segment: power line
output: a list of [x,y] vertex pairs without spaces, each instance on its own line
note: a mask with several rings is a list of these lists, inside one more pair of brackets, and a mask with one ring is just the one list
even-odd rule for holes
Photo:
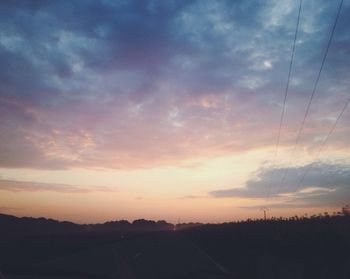
[[[273,160],[273,162],[275,162],[279,147],[280,143],[281,132],[284,120],[286,107],[286,103],[288,94],[291,75],[294,57],[295,49],[297,38],[299,26],[301,11],[302,4],[302,0],[300,0],[296,26],[293,44],[291,56],[288,73],[287,81],[284,93],[284,97],[282,110],[280,119],[278,132],[276,142]],[[270,182],[268,189],[267,199],[269,198],[271,190],[272,183]]]
[[291,57],[288,74],[287,82],[285,90],[283,105],[283,107],[281,115],[279,127],[277,140],[276,145],[275,154],[276,156],[279,147],[280,141],[281,131],[285,114],[286,103],[289,87],[292,69],[293,62],[295,50],[296,42],[298,31],[300,19],[301,10],[302,4],[302,0],[300,0],[300,3],[298,13],[297,22],[294,39]]
[[286,178],[288,174],[289,170],[288,166],[289,166],[291,162],[292,156],[294,153],[298,144],[299,144],[300,137],[304,128],[307,117],[309,113],[312,102],[317,89],[317,88],[321,75],[329,50],[335,30],[343,4],[343,0],[341,0],[338,9],[334,23],[332,29],[327,45],[318,74],[311,95],[302,121],[299,129],[297,135],[292,152],[290,158],[288,165],[286,167],[277,192],[283,187]]
[[[334,122],[331,128],[321,144],[320,144],[318,152],[316,157],[316,161],[319,158],[320,154],[323,150],[330,136],[331,136],[335,129],[338,123],[348,106],[350,102],[350,97],[349,97],[342,108],[338,116]],[[310,171],[312,167],[312,165],[309,165],[305,170],[303,174],[299,180],[296,189],[295,187],[295,191],[298,191],[304,180]]]

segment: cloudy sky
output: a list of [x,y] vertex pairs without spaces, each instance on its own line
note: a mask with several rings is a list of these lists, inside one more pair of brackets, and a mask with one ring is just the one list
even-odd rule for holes
[[17,215],[44,216],[81,222],[98,222],[110,219],[133,219],[140,218],[216,222],[261,216],[260,206],[269,206],[271,215],[282,216],[336,210],[350,200],[350,108],[344,111],[331,136],[324,141],[349,97],[350,72],[350,1],[344,1],[310,110],[296,148],[294,143],[318,74],[336,16],[340,1],[303,0],[291,76],[278,153],[274,155],[300,1],[293,0],[241,1],[126,1],[0,1],[0,210],[4,213]]

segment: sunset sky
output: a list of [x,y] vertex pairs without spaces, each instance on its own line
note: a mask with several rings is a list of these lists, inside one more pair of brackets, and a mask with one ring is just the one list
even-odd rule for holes
[[[274,156],[300,1],[293,0],[241,1],[108,1],[78,1],[0,1],[0,212],[20,216],[41,216],[84,223],[121,219],[163,219],[173,222],[217,222],[262,217],[261,207],[268,207],[270,216],[286,216],[333,211],[350,202],[350,107],[345,111],[325,145],[321,145],[350,95],[350,0],[344,2],[319,82],[298,144],[293,152],[296,137],[318,74],[336,16],[340,1],[303,0],[285,114],[278,151]],[[281,183],[282,177],[288,168],[286,179]],[[304,174],[305,178],[299,187],[298,182]]]

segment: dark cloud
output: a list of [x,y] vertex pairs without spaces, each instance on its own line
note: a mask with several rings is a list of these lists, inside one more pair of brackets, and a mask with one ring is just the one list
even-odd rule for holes
[[83,186],[63,184],[48,183],[44,183],[27,181],[22,181],[8,180],[0,179],[0,190],[6,191],[17,192],[36,192],[47,191],[63,193],[79,193],[102,192],[108,192],[113,191],[112,189],[107,187],[101,186]]
[[[0,167],[21,167],[59,169],[78,167],[117,168],[142,167],[181,162],[195,156],[208,156],[269,146],[281,109],[282,94],[285,84],[298,5],[295,1],[135,1],[0,1],[0,116]],[[295,130],[299,123],[322,57],[336,9],[334,3],[315,0],[304,2],[294,66],[285,126]],[[349,25],[345,23],[350,11],[350,3],[345,3],[317,94],[306,128],[315,127],[310,134],[306,133],[302,143],[308,144],[325,133],[325,115],[333,117],[347,96],[349,81],[347,68],[350,63],[349,48]],[[348,147],[349,129],[344,123],[333,139],[337,146]],[[289,137],[281,144],[288,145],[294,140]]]
[[[284,198],[283,203],[272,204],[271,206],[278,207],[309,207],[331,205],[340,205],[345,204],[350,197],[350,164],[337,164],[318,162],[299,167],[268,169],[261,169],[255,177],[248,180],[244,188],[237,188],[218,190],[210,192],[209,195],[220,198],[225,197],[230,197],[253,198],[264,199],[268,197],[268,192],[271,200]],[[282,177],[287,169],[289,174],[282,187],[281,183]],[[301,180],[302,176],[305,179]]]

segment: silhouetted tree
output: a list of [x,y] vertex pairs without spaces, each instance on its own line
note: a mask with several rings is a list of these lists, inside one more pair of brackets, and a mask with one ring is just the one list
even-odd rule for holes
[[342,215],[345,216],[350,216],[350,206],[348,205],[344,205],[346,206],[342,207]]

